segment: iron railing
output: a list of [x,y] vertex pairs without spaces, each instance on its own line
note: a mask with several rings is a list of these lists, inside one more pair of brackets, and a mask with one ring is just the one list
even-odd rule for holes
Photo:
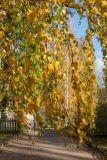
[[4,120],[0,119],[0,133],[9,133],[7,132],[12,133],[16,133],[20,132],[20,126],[15,119],[8,119]]

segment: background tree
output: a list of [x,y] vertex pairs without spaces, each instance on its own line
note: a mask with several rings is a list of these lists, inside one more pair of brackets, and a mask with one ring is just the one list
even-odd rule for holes
[[72,135],[73,134],[78,137],[79,141],[82,142],[85,140],[88,141],[89,139],[90,138],[86,138],[89,131],[91,131],[94,126],[95,113],[96,107],[96,99],[97,85],[95,73],[95,66],[94,62],[95,62],[94,52],[93,45],[89,43],[86,41],[84,41],[82,46],[80,45],[74,36],[74,35],[71,34],[69,37],[68,47],[69,55],[69,61],[70,65],[69,70],[70,68],[69,75],[70,79],[69,80],[69,92],[71,97],[69,97],[68,117],[68,133]]

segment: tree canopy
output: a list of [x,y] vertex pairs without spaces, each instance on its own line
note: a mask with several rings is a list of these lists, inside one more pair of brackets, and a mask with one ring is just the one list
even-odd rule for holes
[[[1,89],[0,98],[2,106],[10,108],[15,112],[15,116],[25,125],[27,121],[26,116],[27,113],[36,114],[36,119],[39,125],[42,126],[44,120],[42,115],[44,111],[47,119],[51,125],[58,130],[60,130],[66,126],[69,134],[78,136],[81,142],[86,138],[86,134],[94,125],[96,98],[96,79],[94,71],[94,51],[92,42],[92,38],[95,34],[101,43],[105,59],[106,54],[107,36],[107,4],[106,0],[65,0],[1,0],[0,3],[0,44],[0,75],[1,73],[0,81]],[[69,13],[69,8],[74,8],[82,19],[85,15],[88,20],[88,28],[86,31],[86,36],[82,45],[80,45],[73,34],[69,32],[67,24],[67,16]],[[67,77],[66,64],[65,58],[67,54],[68,51],[70,57],[69,80],[71,88],[71,105],[67,106],[65,101],[64,86]],[[71,116],[74,111],[75,115]]]

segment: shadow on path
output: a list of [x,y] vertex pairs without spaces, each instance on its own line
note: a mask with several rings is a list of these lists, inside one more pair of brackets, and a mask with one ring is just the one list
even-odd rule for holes
[[17,140],[13,140],[11,143],[4,147],[3,151],[1,152],[0,153],[0,160],[93,160],[91,153],[89,153],[87,149],[83,149],[83,148],[80,149],[76,148],[76,146],[75,142],[70,143],[69,142],[67,146],[64,146],[64,141],[59,137],[47,137],[47,136],[39,138],[35,137],[29,139],[28,136],[22,136]]

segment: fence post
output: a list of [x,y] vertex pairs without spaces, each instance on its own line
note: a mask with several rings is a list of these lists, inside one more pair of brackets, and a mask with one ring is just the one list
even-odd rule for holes
[[10,119],[4,120],[0,119],[0,132],[3,133],[8,133],[6,132],[15,133],[20,132],[21,127],[20,124],[19,125],[15,119]]

